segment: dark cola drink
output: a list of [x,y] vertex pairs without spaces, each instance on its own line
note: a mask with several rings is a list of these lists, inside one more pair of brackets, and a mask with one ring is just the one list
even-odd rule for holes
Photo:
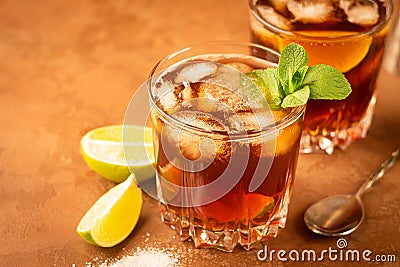
[[[247,250],[258,241],[277,236],[278,229],[284,227],[295,173],[303,124],[304,106],[276,111],[272,111],[248,92],[241,94],[240,83],[244,73],[274,65],[249,55],[231,54],[221,54],[197,57],[164,72],[153,85],[159,89],[159,97],[154,97],[154,107],[151,114],[154,135],[157,175],[157,183],[163,221],[176,229],[182,239],[192,238],[196,247],[213,247],[231,252],[238,243]],[[189,75],[206,77],[199,81]]]

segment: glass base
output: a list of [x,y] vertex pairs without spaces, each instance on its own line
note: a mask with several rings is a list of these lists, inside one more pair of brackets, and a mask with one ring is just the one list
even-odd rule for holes
[[[215,231],[204,229],[199,223],[190,223],[191,217],[179,216],[168,210],[168,206],[161,203],[161,215],[162,221],[168,225],[178,233],[182,241],[184,241],[192,239],[196,248],[214,248],[231,253],[239,243],[245,250],[249,250],[256,244],[261,241],[276,237],[280,228],[284,228],[286,221],[286,213],[280,212],[280,216],[275,216],[275,220],[266,224],[252,227],[248,226],[243,229],[243,225],[238,225],[238,230],[225,230]],[[187,208],[186,211],[190,214],[190,208]]]
[[162,221],[176,231],[180,237],[182,241],[192,239],[196,248],[214,248],[231,253],[239,243],[245,250],[249,250],[256,244],[261,241],[276,237],[280,229],[284,228],[286,223],[291,187],[289,186],[278,205],[276,206],[276,210],[264,224],[252,225],[252,222],[248,220],[244,223],[240,221],[228,223],[223,227],[216,230],[203,228],[205,223],[195,217],[195,212],[194,208],[184,208],[170,207],[166,204],[160,203],[161,217]]
[[345,150],[353,141],[366,138],[369,129],[371,125],[374,112],[375,108],[376,100],[375,96],[373,96],[364,115],[358,123],[353,124],[350,128],[344,129],[338,129],[335,131],[324,131],[319,135],[312,135],[306,132],[303,132],[300,144],[300,153],[306,154],[311,153],[323,153],[332,154],[337,146],[340,150]]

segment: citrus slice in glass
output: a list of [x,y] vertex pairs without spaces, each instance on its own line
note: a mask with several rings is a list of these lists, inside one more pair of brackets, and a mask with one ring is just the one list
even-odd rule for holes
[[81,149],[83,157],[88,166],[100,175],[114,182],[122,182],[132,173],[134,173],[139,182],[153,177],[155,173],[153,165],[154,161],[152,134],[151,128],[134,125],[115,125],[97,128],[84,135],[81,140]]
[[139,219],[141,213],[143,202],[141,189],[136,184],[134,180],[134,175],[132,174],[128,179],[112,188],[99,198],[86,213],[81,220],[76,229],[77,233],[86,241],[91,244],[103,247],[111,247],[116,245],[128,237],[135,227]]
[[260,194],[254,193],[252,193],[247,195],[248,210],[249,218],[253,219],[260,216],[269,211],[274,207],[274,198]]
[[280,155],[286,153],[294,148],[296,143],[299,139],[301,135],[302,127],[300,123],[297,122],[285,128],[279,133],[277,135],[276,144],[275,155]]
[[[267,140],[263,145],[263,151],[262,149],[263,156],[276,156],[284,154],[294,149],[301,136],[302,126],[301,122],[295,122],[277,131],[276,135],[274,140]],[[288,114],[288,110],[272,110],[271,112],[275,120],[276,121],[280,121],[285,118]]]
[[[240,197],[236,196],[225,196],[222,200],[218,200],[214,202],[199,207],[195,207],[196,212],[202,219],[206,221],[210,219],[210,218],[219,222],[220,223],[224,223],[238,221],[246,221],[251,220],[263,215],[274,207],[274,199],[271,197],[256,193],[250,193],[244,195]],[[236,203],[239,201],[243,202],[240,204]]]
[[[351,36],[357,34],[356,32],[336,31],[296,31],[296,33],[314,38],[312,40],[300,39],[302,38],[296,39],[296,42],[303,46],[309,55],[309,65],[323,64],[327,64],[337,68],[340,72],[345,73],[358,65],[365,57],[368,53],[372,42],[372,36],[354,37]],[[284,40],[282,45],[286,45],[292,41],[290,40]],[[284,47],[280,47],[281,50]]]

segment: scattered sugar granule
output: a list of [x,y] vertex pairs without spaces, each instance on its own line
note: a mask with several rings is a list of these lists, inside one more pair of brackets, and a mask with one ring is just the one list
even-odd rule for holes
[[146,233],[146,237],[145,242],[149,241],[150,233]]
[[158,249],[151,248],[143,250],[139,248],[136,251],[124,256],[116,261],[111,263],[107,262],[107,261],[101,264],[100,267],[128,267],[132,266],[139,267],[172,267],[179,266],[179,260],[170,252]]

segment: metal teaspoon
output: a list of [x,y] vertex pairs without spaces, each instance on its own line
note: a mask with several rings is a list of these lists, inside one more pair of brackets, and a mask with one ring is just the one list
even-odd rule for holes
[[374,185],[399,159],[399,148],[397,148],[386,161],[382,163],[378,169],[365,181],[355,194],[331,196],[323,199],[310,206],[306,211],[304,215],[304,222],[309,229],[315,233],[326,236],[341,236],[349,234],[356,230],[361,223],[364,217],[364,207],[361,200],[361,195]]

